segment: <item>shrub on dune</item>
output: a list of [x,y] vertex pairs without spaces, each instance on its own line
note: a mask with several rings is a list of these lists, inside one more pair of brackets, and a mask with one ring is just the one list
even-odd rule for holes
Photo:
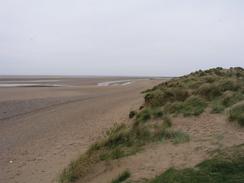
[[231,91],[236,91],[241,88],[241,86],[239,82],[235,79],[224,79],[220,80],[217,84],[217,88],[218,86],[219,90],[223,92],[228,90]]
[[228,112],[229,114],[229,120],[232,121],[236,121],[242,126],[244,126],[244,101],[242,101],[234,105],[230,108]]
[[182,112],[184,116],[196,115],[194,116],[200,115],[203,111],[204,113],[205,108],[207,107],[207,103],[201,98],[196,96],[191,96],[193,97],[189,97],[182,105],[182,108],[180,110],[181,114]]
[[148,109],[144,109],[144,110],[137,114],[136,119],[137,122],[145,122],[149,120],[149,118],[150,120],[152,116],[151,115],[151,111]]
[[166,104],[168,102],[180,101],[184,101],[188,96],[189,98],[189,93],[186,89],[178,87],[172,87],[162,90],[157,90],[150,93],[146,94],[145,99],[145,103],[153,107],[162,106]]
[[228,107],[244,99],[244,95],[239,92],[236,92],[229,91],[225,92],[222,98],[222,102],[224,106]]
[[178,114],[182,114],[185,116],[195,116],[200,115],[203,111],[204,113],[205,108],[207,107],[207,103],[201,98],[197,96],[192,96],[183,102],[176,102],[169,104],[166,106],[165,107],[165,111],[167,111],[169,113]]
[[203,97],[209,100],[211,100],[221,95],[221,91],[220,90],[217,86],[218,85],[206,83],[201,86],[199,88],[196,92],[196,94],[198,94]]

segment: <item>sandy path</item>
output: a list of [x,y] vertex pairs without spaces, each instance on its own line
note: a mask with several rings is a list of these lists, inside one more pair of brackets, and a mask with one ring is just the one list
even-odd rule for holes
[[[16,89],[17,91],[6,92],[0,91],[0,97],[5,96],[0,101],[7,103],[8,100],[12,102],[17,102],[20,109],[11,110],[15,113],[19,110],[23,112],[21,100],[35,100],[38,98],[38,103],[47,102],[46,98],[62,97],[72,97],[70,98],[79,97],[72,101],[67,101],[58,103],[55,99],[55,105],[49,101],[40,110],[28,110],[14,117],[8,116],[8,119],[4,119],[0,120],[0,182],[17,183],[28,183],[55,182],[57,175],[69,162],[87,149],[90,143],[100,136],[104,130],[116,122],[127,121],[128,111],[134,107],[138,107],[142,101],[141,91],[151,87],[161,81],[149,80],[137,81],[130,85],[126,86],[118,86],[99,88],[94,86],[86,87],[65,88],[41,89]],[[10,108],[16,104],[9,104]]]

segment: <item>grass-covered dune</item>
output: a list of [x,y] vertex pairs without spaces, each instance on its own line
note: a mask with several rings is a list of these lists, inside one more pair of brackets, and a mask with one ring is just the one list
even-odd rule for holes
[[[145,96],[145,103],[136,111],[132,111],[128,114],[131,119],[129,124],[118,124],[111,128],[102,139],[91,145],[89,149],[76,160],[71,163],[60,175],[59,180],[62,183],[67,183],[81,181],[92,172],[94,167],[104,162],[112,162],[117,159],[123,158],[127,156],[131,156],[147,147],[146,145],[154,143],[162,143],[166,141],[170,143],[177,144],[187,142],[191,139],[189,135],[178,130],[175,130],[171,121],[175,116],[180,115],[185,117],[190,116],[197,116],[204,112],[219,113],[226,114],[229,120],[235,122],[244,127],[244,68],[232,68],[228,69],[218,68],[202,71],[198,71],[185,76],[172,79],[144,92]],[[216,159],[204,162],[193,169],[179,170],[171,169],[153,180],[152,183],[166,182],[171,183],[200,182],[221,182],[220,177],[224,174],[224,179],[243,180],[243,176],[240,176],[240,171],[243,171],[243,156],[237,161],[229,162],[228,157],[226,160],[222,159]],[[130,177],[130,172],[126,171],[112,182],[122,182]],[[236,171],[235,174],[226,174],[227,169],[229,171]],[[239,180],[233,182],[241,183]]]
[[154,111],[156,110],[159,113],[174,115],[173,116],[181,114],[184,116],[189,116],[193,115],[197,116],[209,108],[211,113],[220,113],[225,112],[228,116],[230,121],[237,121],[240,125],[244,125],[244,69],[239,67],[227,69],[219,68],[210,69],[205,71],[199,71],[161,83],[161,84],[149,90],[145,91],[145,102],[144,109],[137,114],[137,119],[148,119],[152,116],[149,110]]

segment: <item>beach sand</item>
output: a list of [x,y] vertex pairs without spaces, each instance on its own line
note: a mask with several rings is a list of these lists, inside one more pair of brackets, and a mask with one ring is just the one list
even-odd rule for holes
[[[25,83],[30,84],[38,83],[38,86],[26,87],[0,87],[0,182],[7,183],[43,183],[56,182],[59,172],[82,153],[86,151],[90,144],[100,137],[110,127],[115,123],[128,122],[128,114],[130,110],[138,108],[143,102],[142,91],[162,82],[161,80],[126,78],[111,78],[107,77],[101,78],[54,78],[33,78],[39,82],[35,82],[31,77],[27,83],[26,78],[22,78],[16,81],[16,78],[0,80],[0,84],[8,83],[15,84]],[[118,80],[125,80],[114,85],[110,85],[98,84]],[[48,79],[53,81],[47,81]]]

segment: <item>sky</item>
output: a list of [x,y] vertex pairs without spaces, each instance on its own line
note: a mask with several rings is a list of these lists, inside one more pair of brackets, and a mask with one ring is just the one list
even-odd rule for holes
[[200,69],[206,69],[214,67],[226,67],[237,66],[244,67],[244,0],[140,0],[13,0],[0,0],[0,75],[99,75],[142,76],[179,76]]

